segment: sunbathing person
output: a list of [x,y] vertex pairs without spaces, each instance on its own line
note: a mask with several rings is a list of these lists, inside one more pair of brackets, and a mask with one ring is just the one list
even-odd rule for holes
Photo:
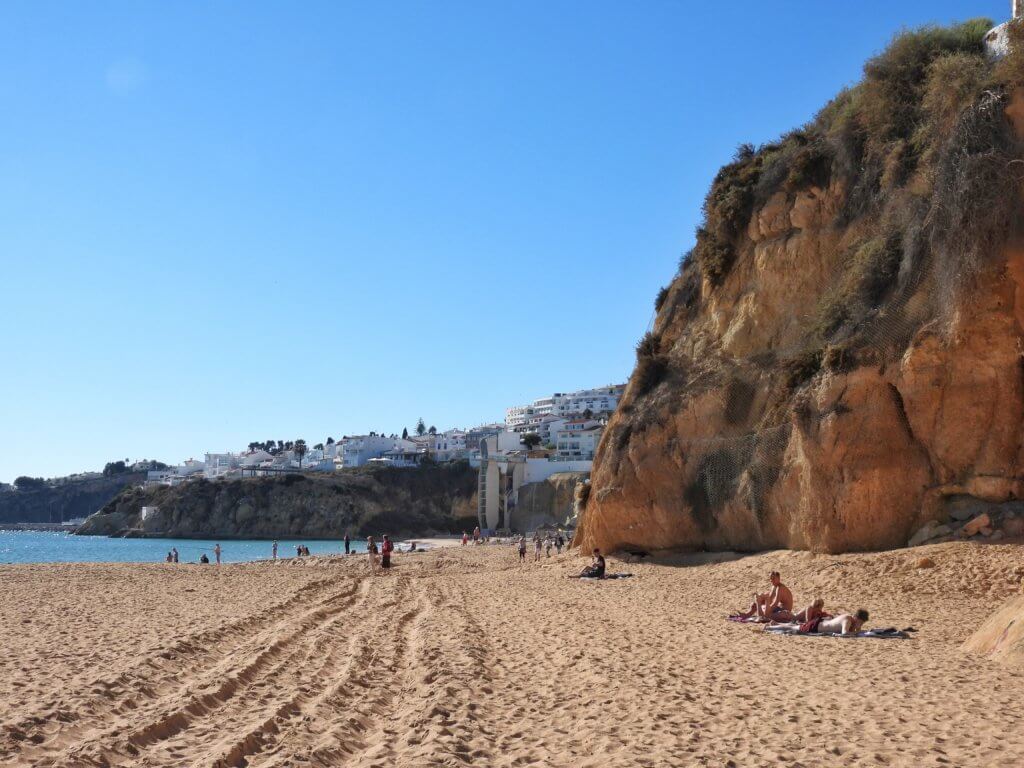
[[772,587],[768,593],[754,594],[754,600],[750,608],[745,612],[735,614],[740,618],[748,618],[755,617],[759,620],[776,621],[793,621],[793,596],[791,590],[782,583],[779,571],[772,571],[769,576]]
[[817,632],[822,633],[847,635],[857,633],[865,622],[869,619],[869,615],[867,611],[863,609],[858,609],[855,614],[843,613],[834,617],[822,619],[817,626]]
[[792,621],[797,622],[801,624],[825,617],[830,619],[831,615],[824,612],[824,599],[818,598],[809,606],[794,614]]

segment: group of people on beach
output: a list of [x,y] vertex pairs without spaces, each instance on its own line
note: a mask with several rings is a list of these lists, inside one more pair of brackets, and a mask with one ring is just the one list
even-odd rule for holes
[[[477,545],[482,543],[486,543],[486,537],[482,536],[481,530],[478,526],[473,529],[472,538],[473,544]],[[469,535],[463,530],[461,541],[462,546],[468,545],[469,541]]]
[[[179,553],[175,546],[168,552],[165,558],[165,563],[179,563]],[[221,562],[221,555],[222,551],[218,542],[213,549],[218,566]],[[210,564],[210,559],[204,550],[198,559],[198,564]]]
[[734,614],[734,617],[743,620],[752,620],[769,624],[790,623],[800,624],[800,632],[809,633],[838,634],[855,634],[869,618],[868,610],[860,609],[853,613],[841,613],[834,615],[826,612],[824,599],[818,598],[801,610],[794,612],[794,599],[792,591],[782,583],[780,572],[772,570],[769,575],[770,589],[765,592],[754,594],[752,603],[747,610]]
[[370,570],[372,574],[376,574],[380,571],[391,568],[391,556],[394,551],[395,547],[388,534],[384,534],[379,548],[372,535],[367,537],[367,551],[369,560]]
[[[542,539],[539,531],[534,533],[532,540],[534,547],[534,562],[540,561],[542,550],[546,550],[546,556],[550,558],[553,547],[559,555],[566,544],[566,540],[560,530],[555,537],[551,533],[547,533]],[[526,562],[527,548],[527,544],[526,535],[521,535],[518,541],[518,552],[520,562]]]

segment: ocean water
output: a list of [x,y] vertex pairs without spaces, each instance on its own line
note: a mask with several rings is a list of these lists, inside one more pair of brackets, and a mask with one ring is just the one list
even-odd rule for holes
[[[0,564],[18,563],[67,562],[163,562],[172,546],[178,549],[180,562],[197,562],[203,552],[214,562],[213,548],[217,541],[192,539],[126,539],[95,536],[77,536],[66,533],[0,530]],[[222,562],[245,562],[271,558],[272,542],[265,540],[220,540],[222,551]],[[278,540],[278,557],[295,557],[297,544],[305,544],[313,555],[343,553],[342,540]],[[353,540],[352,551],[365,552],[365,541]]]

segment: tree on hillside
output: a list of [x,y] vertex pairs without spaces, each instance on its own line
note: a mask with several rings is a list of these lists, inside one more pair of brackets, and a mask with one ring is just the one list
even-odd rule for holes
[[437,430],[436,426],[431,425],[429,428],[428,433],[431,435],[435,435],[437,434]]
[[417,422],[415,429],[418,435],[422,436],[426,431],[426,426],[422,417],[420,417]]
[[403,428],[402,437],[403,440],[408,438],[408,432],[407,428]]
[[583,412],[583,414],[582,414],[584,418],[589,420],[593,417],[593,413],[591,409],[590,408],[586,408]]
[[297,457],[299,462],[299,469],[301,470],[303,458],[307,452],[306,440],[300,439],[293,443],[293,447],[292,449]]
[[118,461],[114,462],[109,462],[104,466],[103,475],[106,477],[111,477],[117,475],[126,473],[128,469],[125,461]]
[[329,446],[335,444],[335,442],[334,438],[329,436],[326,441],[326,445]]
[[521,443],[529,450],[534,449],[541,441],[541,437],[535,433],[525,433],[521,439]]
[[14,484],[15,488],[20,491],[34,490],[45,487],[46,484],[43,478],[34,478],[26,476],[20,476],[15,479]]
[[314,449],[319,451],[323,451],[325,447],[323,443],[318,443],[314,445]]

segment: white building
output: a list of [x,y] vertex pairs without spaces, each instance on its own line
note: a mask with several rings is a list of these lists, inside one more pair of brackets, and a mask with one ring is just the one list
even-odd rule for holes
[[205,465],[204,474],[207,479],[215,479],[226,476],[230,471],[236,469],[241,466],[242,455],[234,453],[207,453],[205,456]]
[[339,446],[338,455],[341,459],[340,463],[342,468],[350,468],[362,466],[372,459],[379,458],[387,451],[396,447],[396,443],[401,441],[381,435],[363,435],[361,436],[344,437],[336,444]]
[[433,455],[436,461],[445,462],[465,458],[467,452],[466,437],[467,433],[460,429],[452,429],[436,434],[433,451]]
[[592,460],[599,442],[603,427],[599,422],[592,420],[579,419],[567,421],[556,433],[556,448],[558,461]]
[[538,399],[529,405],[511,407],[506,410],[506,425],[511,429],[519,429],[526,426],[531,418],[549,415],[564,418],[590,411],[591,415],[608,414],[614,412],[626,386],[621,384],[567,393],[555,393],[550,396]]

